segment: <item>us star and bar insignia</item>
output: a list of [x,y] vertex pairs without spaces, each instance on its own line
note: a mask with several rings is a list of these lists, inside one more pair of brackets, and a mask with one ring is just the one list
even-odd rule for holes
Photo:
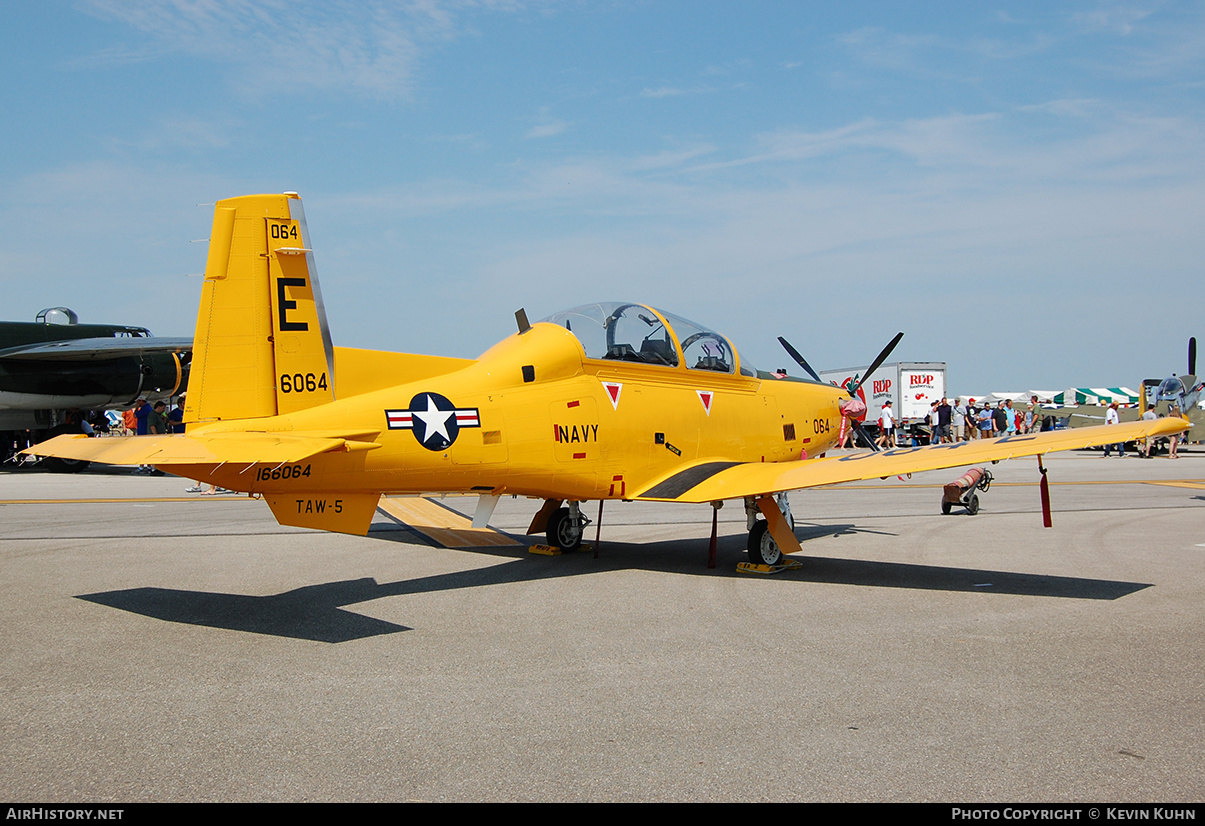
[[389,430],[410,429],[421,446],[432,451],[444,450],[455,442],[461,428],[480,428],[479,412],[477,408],[458,408],[447,398],[437,393],[417,393],[407,409],[385,410]]

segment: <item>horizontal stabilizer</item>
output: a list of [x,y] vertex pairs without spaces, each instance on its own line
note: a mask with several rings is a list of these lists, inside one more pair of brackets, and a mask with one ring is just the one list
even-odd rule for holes
[[23,451],[27,455],[45,456],[122,465],[142,464],[163,465],[211,465],[225,462],[240,463],[293,463],[324,452],[344,452],[375,449],[379,443],[323,434],[243,432],[221,432],[210,434],[88,438],[81,434],[59,436]]

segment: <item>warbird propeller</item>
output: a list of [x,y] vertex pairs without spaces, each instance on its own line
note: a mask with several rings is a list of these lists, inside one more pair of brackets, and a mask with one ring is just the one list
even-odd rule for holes
[[331,342],[300,198],[289,193],[232,198],[217,203],[198,319],[184,435],[95,439],[62,436],[31,449],[33,453],[122,464],[149,463],[176,474],[263,496],[281,524],[357,534],[366,534],[382,494],[465,493],[481,496],[474,524],[486,523],[499,496],[509,493],[543,499],[528,533],[547,532],[550,542],[565,549],[579,545],[586,522],[581,503],[609,499],[713,503],[736,498],[746,504],[753,561],[770,565],[800,547],[777,495],[790,490],[1030,455],[1184,430],[1183,421],[1171,419],[945,445],[823,456],[837,441],[848,390],[812,380],[776,377],[750,367],[724,335],[679,317],[636,303],[597,303],[561,312],[533,325],[517,312],[518,331],[473,360],[338,348]]

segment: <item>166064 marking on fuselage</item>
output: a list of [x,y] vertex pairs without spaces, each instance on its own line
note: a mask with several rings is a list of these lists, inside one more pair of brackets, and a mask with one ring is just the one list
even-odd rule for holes
[[256,473],[256,481],[271,481],[309,478],[311,474],[311,464],[297,465],[283,465],[275,467],[260,467]]

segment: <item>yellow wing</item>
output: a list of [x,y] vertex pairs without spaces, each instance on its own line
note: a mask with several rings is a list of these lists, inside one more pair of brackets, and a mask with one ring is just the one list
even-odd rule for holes
[[1187,429],[1189,423],[1177,417],[1087,428],[1072,429],[932,446],[894,449],[877,453],[861,452],[842,456],[778,463],[743,463],[719,461],[700,461],[664,477],[637,495],[636,499],[700,503],[946,468],[963,466],[1071,449],[1128,441],[1149,436],[1171,435]]

